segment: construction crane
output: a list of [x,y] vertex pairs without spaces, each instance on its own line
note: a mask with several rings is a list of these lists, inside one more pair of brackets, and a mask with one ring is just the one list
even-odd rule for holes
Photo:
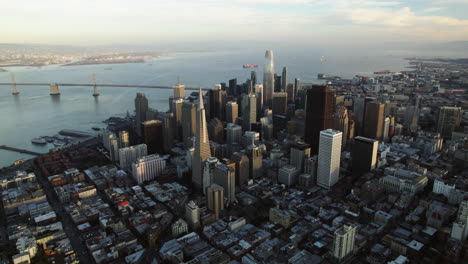
[[96,75],[97,74],[93,73],[93,79],[94,87],[93,96],[99,96],[99,92],[96,84]]
[[13,87],[12,88],[12,94],[14,95],[18,95],[19,93],[19,91],[16,85],[16,81],[14,73],[12,71],[11,75],[11,79]]

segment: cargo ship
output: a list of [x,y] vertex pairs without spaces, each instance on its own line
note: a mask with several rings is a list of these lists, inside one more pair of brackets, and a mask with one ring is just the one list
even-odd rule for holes
[[340,77],[337,76],[326,74],[319,73],[317,76],[318,79],[336,79]]
[[389,70],[383,70],[379,71],[375,71],[374,74],[389,74],[392,72]]
[[256,68],[259,66],[256,64],[245,64],[244,63],[243,68]]
[[37,144],[44,145],[42,144],[47,144],[47,141],[43,138],[33,138],[31,141],[32,143]]

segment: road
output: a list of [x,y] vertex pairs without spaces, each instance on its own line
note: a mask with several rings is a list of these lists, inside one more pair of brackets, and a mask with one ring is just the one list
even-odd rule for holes
[[70,216],[64,209],[55,192],[53,187],[45,176],[36,168],[35,173],[37,177],[36,178],[43,188],[47,196],[47,199],[50,205],[61,219],[65,233],[71,242],[73,248],[80,262],[86,264],[96,263],[91,256],[89,252],[80,239],[79,232],[72,220]]

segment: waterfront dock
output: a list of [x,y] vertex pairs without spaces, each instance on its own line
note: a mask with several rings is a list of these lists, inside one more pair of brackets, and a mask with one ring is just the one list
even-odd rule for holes
[[4,145],[0,145],[0,149],[16,152],[26,154],[37,156],[39,156],[43,154],[44,153],[40,153],[27,150],[23,149],[22,149],[11,147]]

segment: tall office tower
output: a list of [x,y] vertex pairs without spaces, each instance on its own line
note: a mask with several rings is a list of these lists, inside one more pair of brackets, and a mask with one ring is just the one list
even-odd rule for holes
[[176,84],[178,85],[173,86],[173,99],[175,100],[180,99],[184,99],[185,97],[185,85],[180,84]]
[[157,154],[153,154],[137,159],[132,165],[132,173],[133,177],[138,184],[142,184],[144,182],[153,180],[160,175],[162,171],[166,168],[166,160]]
[[256,120],[257,116],[257,112],[256,114],[257,109],[256,102],[257,104],[257,99],[255,94],[250,94],[248,95],[244,95],[242,103],[243,111],[242,113],[243,117],[243,129],[246,130],[251,130],[252,124],[254,124],[258,121]]
[[215,167],[214,183],[224,188],[224,197],[227,205],[232,204],[236,200],[235,193],[235,164],[230,162],[230,165],[222,163],[218,163]]
[[317,169],[318,161],[318,157],[319,156],[315,155],[311,157],[310,157],[305,160],[304,169],[304,173],[311,175],[313,183],[315,183],[316,179]]
[[368,104],[369,103],[373,102],[378,103],[377,98],[373,97],[365,97],[364,99],[363,116],[361,131],[360,130],[361,135],[364,135],[364,129],[366,128],[368,120],[367,120],[366,116]]
[[383,129],[383,135],[382,137],[384,142],[388,142],[389,140],[390,123],[390,118],[388,117],[387,116],[384,120]]
[[262,152],[261,148],[255,145],[252,140],[252,144],[247,147],[247,151],[249,159],[250,173],[250,178],[251,176],[254,180],[263,176],[263,159]]
[[196,105],[188,101],[184,101],[182,105],[182,127],[183,141],[186,147],[193,145],[192,141],[191,143],[191,138],[195,135],[196,125]]
[[273,94],[274,88],[274,64],[273,51],[269,50],[267,50],[265,54],[265,60],[263,84],[263,103],[265,108],[270,108],[272,105]]
[[442,106],[439,113],[437,125],[437,132],[445,139],[450,139],[454,130],[460,126],[462,111],[460,107],[456,107]]
[[129,133],[127,131],[123,130],[119,132],[119,148],[125,148],[130,146],[129,139]]
[[359,136],[354,138],[354,141],[352,151],[352,173],[356,175],[360,175],[375,169],[377,162],[378,145],[378,141],[373,139],[372,139]]
[[262,117],[261,119],[260,117],[261,129],[262,139],[265,140],[270,140],[273,136],[273,124],[271,120],[267,117]]
[[318,159],[317,178],[317,185],[329,189],[338,182],[339,178],[340,168],[341,146],[342,138],[342,132],[335,130],[327,129],[320,132],[320,138]]
[[110,150],[110,139],[111,141],[114,137],[115,139],[115,135],[112,131],[105,129],[107,130],[103,130],[102,135],[102,142],[105,149]]
[[216,184],[213,184],[207,188],[207,206],[209,210],[211,210],[214,214],[216,219],[219,219],[219,215],[222,209],[223,211],[224,209],[224,188]]
[[394,136],[398,136],[402,135],[403,130],[403,126],[400,124],[396,123],[395,126],[394,132]]
[[364,109],[365,99],[360,97],[356,97],[358,98],[354,98],[353,103],[353,109],[355,125],[355,135],[361,135],[362,130],[362,126],[364,118]]
[[242,138],[242,143],[245,148],[246,148],[251,145],[254,145],[256,141],[259,141],[260,139],[260,133],[259,133],[255,131],[245,131],[245,132]]
[[263,84],[256,84],[254,87],[254,91],[257,96],[257,113],[260,114],[262,109],[263,109],[263,103],[264,105],[263,96],[264,92],[263,91]]
[[185,207],[185,217],[188,223],[192,229],[197,229],[199,226],[200,228],[200,215],[199,208],[196,203],[192,200],[188,202]]
[[135,102],[136,122],[136,131],[139,136],[143,135],[142,134],[141,127],[141,123],[145,121],[146,121],[146,113],[148,110],[148,101],[144,94],[142,93],[137,93],[136,97],[134,101]]
[[182,122],[182,108],[184,100],[182,99],[177,99],[172,102],[172,112],[174,115],[174,120],[175,138],[178,140],[182,140],[183,135]]
[[163,151],[163,124],[161,121],[157,120],[150,120],[142,123],[142,133],[143,141],[147,146],[148,154],[154,154],[156,153],[161,154]]
[[348,127],[348,139],[350,140],[354,138],[355,136],[355,122],[352,118],[352,117],[349,118]]
[[384,113],[384,109],[385,105],[380,103],[376,101],[373,101],[366,104],[365,115],[363,131],[363,136],[365,137],[372,138],[378,140],[382,140],[383,132]]
[[288,103],[292,103],[292,105],[295,101],[295,93],[294,86],[291,82],[290,84],[287,84],[286,93],[287,93]]
[[331,128],[333,124],[333,101],[334,93],[328,86],[314,85],[311,88],[306,90],[305,117],[305,125],[304,136],[305,142],[309,144],[311,148],[311,155],[314,155],[318,153],[319,145],[320,131]]
[[207,188],[216,182],[214,182],[215,173],[215,169],[217,164],[221,162],[215,157],[208,157],[203,163],[203,193],[206,194]]
[[109,140],[109,144],[110,148],[109,151],[110,157],[112,162],[115,162],[119,160],[119,147],[117,138],[114,136]]
[[333,116],[333,129],[343,132],[342,143],[342,148],[345,148],[347,141],[349,131],[348,128],[348,124],[349,118],[347,108],[343,106],[342,106],[337,109],[337,110]]
[[238,119],[238,105],[236,102],[230,101],[226,103],[226,122],[236,124]]
[[300,172],[299,171],[295,166],[291,165],[286,165],[284,166],[278,170],[278,182],[287,186],[288,187],[294,186],[297,182],[298,179],[297,179]]
[[223,96],[220,84],[216,84],[213,89],[212,88],[209,92],[209,115],[210,119],[217,118],[221,120],[224,118],[224,113]]
[[305,160],[310,157],[310,149],[309,145],[304,142],[300,141],[292,145],[290,151],[290,164],[294,166],[298,171],[300,173],[303,171],[304,167]]
[[301,89],[301,83],[299,78],[295,78],[294,89],[295,93]]
[[451,238],[455,239],[459,241],[465,241],[468,236],[468,201],[466,200],[465,200],[460,203],[456,221],[453,222],[453,224],[451,234]]
[[207,128],[205,111],[203,101],[203,96],[201,88],[199,90],[199,101],[196,118],[196,134],[194,158],[192,166],[192,181],[196,188],[202,188],[202,164],[211,154],[208,135]]
[[246,155],[239,152],[234,152],[231,157],[231,159],[235,164],[236,184],[238,186],[242,186],[247,184],[250,178],[249,174],[250,170],[249,165],[249,159]]
[[241,126],[235,124],[229,123],[228,123],[226,127],[226,136],[227,144],[230,145],[241,145],[242,130]]
[[148,155],[147,151],[147,147],[146,144],[140,144],[138,145],[137,145],[119,149],[119,155],[120,167],[123,169],[127,169],[131,168],[131,164],[141,157],[146,156]]
[[390,117],[389,134],[388,132],[389,136],[389,141],[391,138],[391,136],[392,138],[395,132],[395,119],[392,115],[392,117]]
[[257,83],[257,75],[256,71],[251,71],[251,76],[250,80],[252,81],[252,85],[255,86]]
[[172,113],[160,113],[158,119],[162,122],[163,128],[163,140],[164,138],[163,144],[163,148],[164,152],[168,153],[171,149],[174,143],[174,125],[175,125],[173,120],[174,118],[174,114]]
[[281,84],[281,88],[282,92],[285,92],[286,91],[287,81],[287,68],[285,67],[283,67],[281,79],[282,80]]
[[237,79],[235,78],[236,79],[231,79],[229,80],[228,95],[232,95],[236,96],[237,94]]
[[407,106],[404,118],[405,121],[404,126],[408,128],[410,132],[415,133],[417,133],[416,132],[418,128],[419,114],[419,110],[418,106]]
[[273,97],[272,110],[273,114],[276,115],[283,115],[287,114],[287,101],[288,101],[287,97],[287,93],[281,92],[277,93],[274,93]]
[[345,224],[334,232],[334,239],[333,244],[332,255],[340,262],[353,253],[354,247],[356,228],[356,226],[352,225],[347,225]]
[[222,144],[224,143],[224,130],[223,123],[218,118],[214,118],[213,120],[212,118],[208,124],[208,133],[209,137],[212,141],[217,143]]
[[277,92],[282,92],[282,85],[281,76],[277,76],[279,75],[274,74],[274,93]]

